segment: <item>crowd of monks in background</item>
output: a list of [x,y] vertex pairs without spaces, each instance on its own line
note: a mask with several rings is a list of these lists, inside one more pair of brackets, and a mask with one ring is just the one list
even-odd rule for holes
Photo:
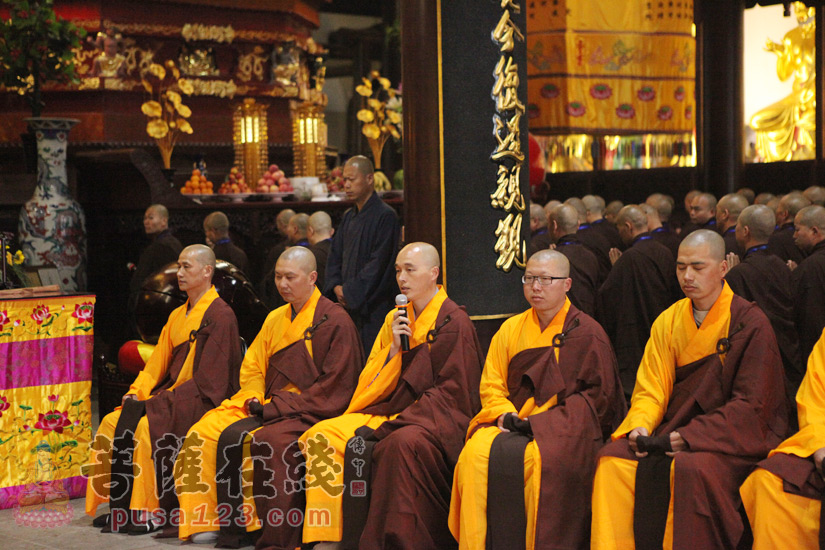
[[[237,323],[210,283],[216,256],[236,254],[227,246],[228,220],[218,211],[203,222],[208,246],[193,245],[178,252],[178,282],[189,301],[172,313],[152,356],[116,411],[103,419],[92,449],[86,505],[89,516],[108,500],[110,511],[93,522],[106,532],[150,533],[232,548],[252,543],[259,549],[490,549],[817,548],[819,542],[825,426],[825,188],[815,187],[778,197],[742,190],[722,197],[691,190],[680,214],[670,196],[654,193],[642,204],[609,203],[594,195],[530,206],[531,243],[521,289],[530,308],[506,320],[493,338],[485,358],[470,318],[437,282],[441,267],[437,250],[429,243],[409,243],[398,251],[398,218],[376,205],[370,164],[358,160],[345,166],[345,186],[355,203],[335,233],[326,214],[279,214],[288,241],[268,252],[261,286],[278,301],[245,355],[238,344]],[[383,296],[387,279],[407,300],[394,309]],[[314,250],[323,240],[332,244],[323,255]]]

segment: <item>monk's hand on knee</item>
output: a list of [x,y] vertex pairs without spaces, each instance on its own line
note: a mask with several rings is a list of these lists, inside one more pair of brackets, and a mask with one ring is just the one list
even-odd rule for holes
[[640,436],[648,436],[649,434],[648,430],[643,427],[637,427],[630,431],[627,437],[630,449],[633,451],[638,458],[644,458],[649,454],[646,452],[640,452],[637,443],[637,438]]
[[825,475],[823,472],[823,459],[825,459],[825,447],[823,447],[814,452],[813,457],[814,462],[816,469],[819,473],[825,477]]
[[507,415],[513,414],[515,413],[502,413],[498,418],[496,424],[499,429],[503,432],[509,432],[510,430],[504,427],[504,420]]
[[688,449],[688,445],[687,443],[678,432],[675,431],[670,433],[670,440],[672,451],[665,454],[672,457],[677,453]]
[[263,411],[263,407],[258,399],[253,397],[246,400],[244,404],[244,411],[247,416],[261,416]]
[[121,406],[123,406],[127,400],[133,399],[137,399],[137,396],[134,394],[127,394],[123,396]]

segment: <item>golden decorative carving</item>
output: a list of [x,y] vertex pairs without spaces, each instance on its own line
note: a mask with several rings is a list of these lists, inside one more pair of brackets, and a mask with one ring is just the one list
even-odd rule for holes
[[258,81],[264,81],[264,67],[268,59],[262,47],[256,45],[251,53],[238,56],[238,63],[237,78],[244,82],[249,82],[253,77]]
[[208,80],[194,79],[190,81],[194,90],[192,95],[224,97],[233,98],[236,93],[239,93],[239,89],[234,81]]
[[181,30],[181,36],[187,41],[209,41],[223,43],[231,43],[235,36],[235,32],[231,25],[223,26],[206,25],[198,24],[185,24]]
[[497,188],[490,196],[492,207],[503,211],[507,215],[499,222],[495,232],[496,240],[494,248],[497,255],[496,268],[509,272],[514,264],[523,270],[526,262],[526,244],[522,236],[522,222],[526,204],[520,185],[520,172],[526,156],[521,148],[520,124],[526,109],[518,97],[519,78],[517,65],[512,54],[517,42],[524,42],[524,35],[511,18],[511,13],[520,13],[522,7],[513,0],[501,0],[502,15],[492,34],[492,38],[501,54],[494,71],[495,81],[491,94],[495,100],[494,133],[497,145],[490,157],[497,165]]
[[90,72],[92,66],[91,62],[97,53],[93,50],[85,49],[81,47],[73,48],[73,62],[75,66],[76,73],[82,78]]
[[182,72],[188,76],[218,76],[220,73],[215,64],[214,54],[211,48],[196,48],[190,49],[185,46],[179,57],[179,63]]

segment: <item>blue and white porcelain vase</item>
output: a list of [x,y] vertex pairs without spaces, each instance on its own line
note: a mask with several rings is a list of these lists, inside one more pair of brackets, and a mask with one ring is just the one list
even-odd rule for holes
[[86,245],[85,216],[80,206],[69,194],[66,166],[68,135],[71,129],[79,120],[63,118],[27,118],[28,125],[35,133],[37,144],[37,184],[33,196],[21,209],[18,227],[20,246],[26,257],[26,267],[57,267],[62,290],[72,292],[86,290]]

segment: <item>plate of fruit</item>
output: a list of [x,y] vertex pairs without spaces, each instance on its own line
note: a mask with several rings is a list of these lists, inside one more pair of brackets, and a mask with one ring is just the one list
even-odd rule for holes
[[180,190],[180,194],[191,195],[211,195],[214,193],[213,188],[213,183],[204,176],[199,169],[193,169],[191,176]]
[[276,197],[280,195],[282,197],[292,193],[294,189],[290,181],[276,163],[272,164],[266,172],[261,177],[257,183],[256,192],[261,193],[268,193]]
[[251,193],[251,191],[246,182],[243,173],[236,166],[231,168],[230,172],[223,183],[218,190],[218,195],[228,195],[239,201],[244,197]]

